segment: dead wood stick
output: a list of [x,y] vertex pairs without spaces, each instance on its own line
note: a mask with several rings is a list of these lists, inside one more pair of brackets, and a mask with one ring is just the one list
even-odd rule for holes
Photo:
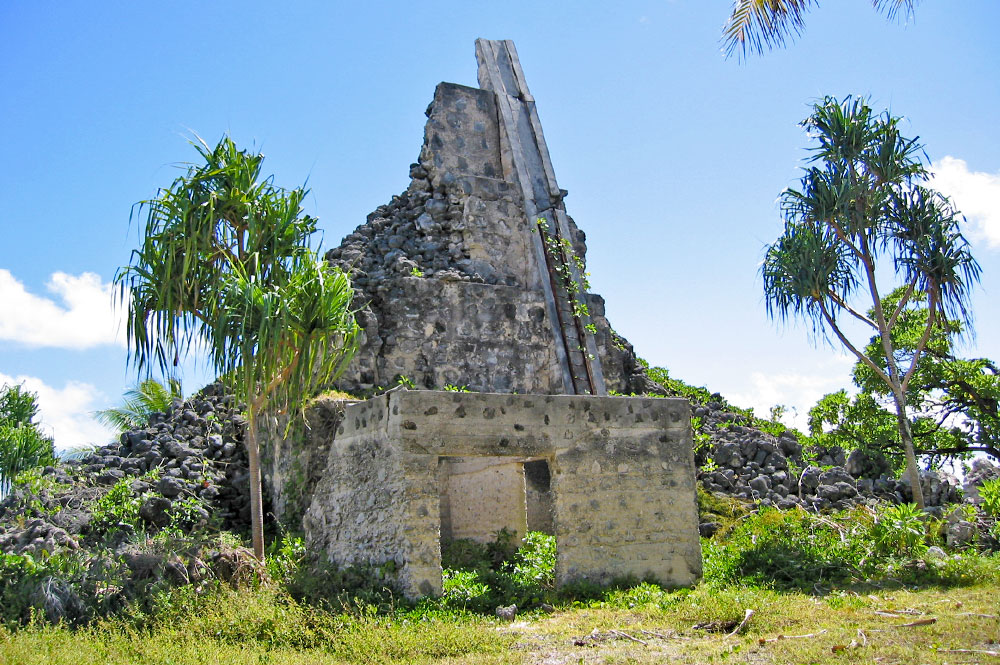
[[1000,657],[1000,651],[983,650],[965,649],[937,649],[938,652],[945,653],[960,653],[981,654]]
[[867,639],[864,633],[861,629],[857,629],[857,634],[861,639],[861,643],[856,639],[851,641],[847,648],[856,648],[863,647],[867,646]]
[[936,618],[926,618],[928,619],[923,619],[909,623],[901,624],[897,627],[912,627],[928,625],[936,623]]
[[751,618],[755,614],[755,610],[751,609],[746,609],[744,618],[736,627],[732,632],[726,635],[727,638],[734,636],[740,633],[747,624]]
[[649,635],[663,639],[671,639],[671,636],[662,634],[658,632],[646,630],[641,628],[639,632],[644,634]]
[[615,635],[626,638],[635,642],[648,646],[648,642],[644,641],[626,633],[618,630],[613,629],[608,631]]
[[872,610],[877,615],[891,617],[896,617],[896,618],[907,615],[914,616],[919,616],[925,613],[910,609],[906,609],[904,610],[889,611],[879,610]]
[[773,638],[762,638],[758,640],[758,643],[762,645],[768,643],[790,639],[803,639],[814,638],[827,632],[826,628],[814,633],[799,635],[779,635]]

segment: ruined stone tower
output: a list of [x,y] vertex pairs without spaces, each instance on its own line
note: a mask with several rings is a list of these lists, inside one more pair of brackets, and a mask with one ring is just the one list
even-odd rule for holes
[[442,389],[447,385],[466,386],[473,391],[563,394],[643,393],[648,386],[628,344],[614,333],[604,315],[604,301],[596,294],[586,293],[585,236],[566,213],[563,200],[567,192],[558,188],[535,107],[511,42],[477,40],[480,89],[449,83],[439,83],[430,106],[419,161],[410,167],[411,182],[407,190],[375,211],[326,258],[351,273],[362,309],[358,318],[365,332],[361,350],[338,385],[349,391],[391,386],[403,375],[421,388]]
[[[691,584],[701,573],[689,404],[683,399],[608,397],[608,391],[643,393],[651,388],[628,344],[609,328],[601,297],[586,292],[585,236],[567,216],[532,100],[511,42],[477,40],[480,89],[441,82],[428,109],[424,143],[407,190],[376,210],[326,258],[352,274],[365,336],[360,351],[338,385],[351,392],[393,386],[403,375],[421,390],[394,390],[357,404],[320,400],[312,407],[306,439],[269,445],[268,480],[278,515],[297,505],[308,548],[338,565],[380,565],[409,596],[441,592],[441,540],[456,538],[491,540],[502,527],[520,536],[531,529],[556,535],[558,584],[584,579],[605,583],[618,576],[651,577],[671,585]],[[449,386],[466,386],[472,393],[441,390]]]

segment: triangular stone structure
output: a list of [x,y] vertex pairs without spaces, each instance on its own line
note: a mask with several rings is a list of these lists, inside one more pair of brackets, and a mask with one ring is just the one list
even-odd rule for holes
[[565,211],[565,192],[557,184],[536,110],[511,41],[476,41],[481,89],[446,83],[439,84],[427,112],[428,119],[419,160],[410,167],[411,182],[407,190],[377,209],[326,258],[351,273],[363,308],[358,317],[365,333],[361,351],[338,385],[350,392],[392,386],[402,377],[427,390],[462,385],[473,391],[564,394],[642,393],[651,387],[627,342],[614,333],[604,315],[604,300],[586,291],[585,237]]

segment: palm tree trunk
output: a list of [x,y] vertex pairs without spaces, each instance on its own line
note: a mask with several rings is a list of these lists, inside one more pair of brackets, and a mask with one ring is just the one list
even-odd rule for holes
[[893,395],[896,408],[898,430],[906,458],[906,471],[910,481],[913,500],[921,510],[925,508],[925,503],[920,482],[920,477],[915,455],[912,433],[906,411],[905,402],[905,396],[894,388]]
[[254,556],[260,561],[264,561],[263,519],[262,496],[262,482],[259,445],[257,438],[255,415],[251,412],[248,420],[245,440],[247,448],[249,461],[251,510],[251,522],[252,540]]

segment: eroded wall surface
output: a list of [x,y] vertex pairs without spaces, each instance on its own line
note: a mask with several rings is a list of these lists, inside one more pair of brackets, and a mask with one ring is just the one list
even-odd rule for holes
[[606,582],[619,575],[653,578],[672,586],[691,584],[702,574],[688,403],[682,399],[464,393],[429,391],[397,391],[348,407],[331,446],[326,472],[318,484],[304,522],[308,546],[338,564],[394,562],[395,579],[409,596],[440,592],[441,457],[546,459],[551,475],[552,520],[558,548],[557,579],[560,584],[583,579]]
[[484,544],[496,540],[498,532],[505,529],[512,533],[516,540],[522,540],[527,531],[527,507],[523,464],[514,457],[440,457],[439,476],[441,499],[441,539],[471,539]]

